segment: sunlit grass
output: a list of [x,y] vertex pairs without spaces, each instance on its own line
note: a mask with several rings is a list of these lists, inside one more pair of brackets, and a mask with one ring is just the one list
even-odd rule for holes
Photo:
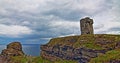
[[98,57],[91,59],[92,60],[88,63],[106,63],[112,60],[120,60],[120,50],[113,50],[109,51],[105,54],[99,55]]

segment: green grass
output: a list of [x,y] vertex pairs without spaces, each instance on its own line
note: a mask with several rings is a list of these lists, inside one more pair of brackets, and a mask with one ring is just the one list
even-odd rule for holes
[[[54,38],[50,40],[50,41],[46,44],[50,46],[59,45],[57,44],[62,45],[71,45],[72,47],[73,43],[75,43],[77,41],[79,37],[80,36],[67,36],[69,37],[64,37]],[[74,41],[75,41],[75,42],[71,42]]]
[[[62,46],[66,45],[73,46],[75,48],[79,48],[83,47],[91,49],[102,50],[103,49],[112,48],[110,49],[114,48],[117,42],[120,42],[120,35],[116,35],[104,34],[98,34],[92,35],[94,34],[89,34],[87,35],[73,36],[63,37],[55,38],[51,39],[47,45],[51,46],[58,45],[58,44]],[[71,42],[71,40],[74,40],[76,42]]]
[[102,54],[95,58],[91,59],[92,60],[88,63],[106,63],[110,61],[111,60],[119,60],[120,62],[120,50],[113,50],[106,52],[106,54]]
[[79,63],[77,61],[71,60],[65,60],[59,59],[55,61],[50,61],[41,57],[29,57],[25,56],[27,57],[19,56],[15,56],[11,58],[12,62],[13,63]]
[[60,60],[58,61],[53,62],[55,63],[79,63],[77,61],[71,60]]
[[29,60],[28,59],[27,57],[19,56],[13,56],[15,57],[11,57],[12,62],[15,63],[25,63]]
[[102,49],[100,46],[95,44],[95,36],[93,35],[81,35],[75,43],[73,47],[78,48],[83,47],[93,49]]
[[31,57],[25,56],[27,57],[21,56],[13,56],[15,57],[11,57],[13,58],[11,59],[13,63],[53,63],[51,61],[44,59],[40,57]]
[[34,60],[30,63],[53,63],[51,61],[44,59],[41,57],[36,57],[32,59]]

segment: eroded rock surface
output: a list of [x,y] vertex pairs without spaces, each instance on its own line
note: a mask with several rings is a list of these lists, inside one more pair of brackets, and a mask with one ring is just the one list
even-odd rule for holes
[[24,54],[22,50],[22,44],[21,46],[20,42],[13,42],[9,44],[8,44],[6,49],[2,50],[0,57],[0,63],[12,63],[11,57],[14,56],[23,56]]
[[13,42],[9,44],[8,44],[6,49],[2,50],[2,51],[1,55],[8,56],[20,56],[24,55],[24,54],[22,50],[22,45],[18,42]]
[[47,59],[52,59],[52,61],[54,61],[59,58],[70,60],[76,60],[80,62],[78,63],[88,63],[91,58],[93,58],[97,57],[98,54],[102,53],[102,54],[106,51],[102,50],[96,50],[84,48],[77,48],[77,49],[70,46],[66,46],[56,45],[52,47],[46,45],[42,45],[44,46],[41,46],[42,51],[41,52],[41,56]]

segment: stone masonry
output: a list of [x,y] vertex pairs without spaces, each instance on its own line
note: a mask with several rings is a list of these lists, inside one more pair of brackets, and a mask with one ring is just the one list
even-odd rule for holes
[[86,34],[94,34],[93,27],[93,19],[91,19],[88,17],[81,19],[80,22],[81,34],[81,35]]

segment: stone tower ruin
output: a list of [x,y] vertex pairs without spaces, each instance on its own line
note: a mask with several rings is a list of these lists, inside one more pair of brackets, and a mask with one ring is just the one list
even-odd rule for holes
[[94,34],[93,27],[93,19],[91,19],[88,17],[81,19],[80,22],[81,34],[81,35],[86,34]]

